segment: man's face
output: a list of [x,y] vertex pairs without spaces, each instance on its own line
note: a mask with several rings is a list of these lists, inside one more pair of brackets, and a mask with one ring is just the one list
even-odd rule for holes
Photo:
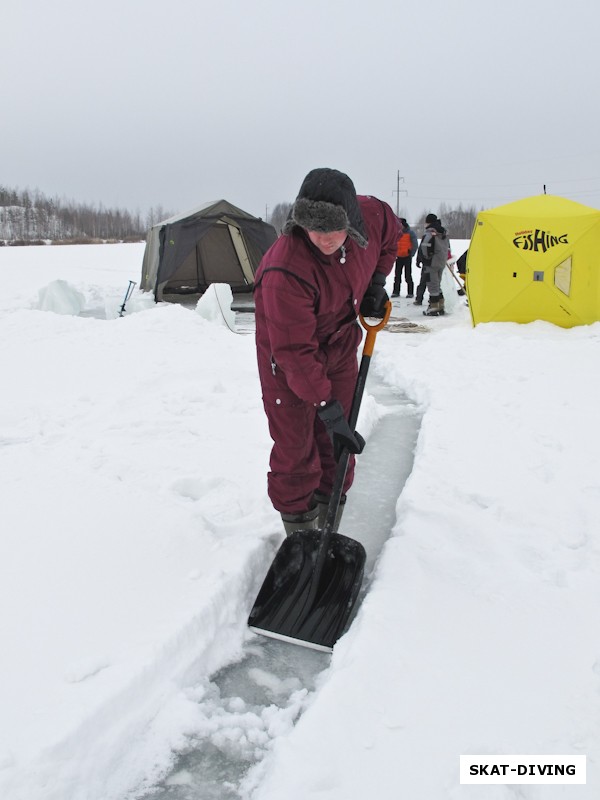
[[347,231],[343,230],[339,231],[323,232],[307,230],[308,237],[313,244],[325,255],[331,255],[343,245],[347,237]]

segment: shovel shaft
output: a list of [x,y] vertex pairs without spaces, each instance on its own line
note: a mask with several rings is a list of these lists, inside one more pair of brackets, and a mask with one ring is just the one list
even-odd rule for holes
[[[343,488],[350,454],[348,448],[343,447],[338,460],[331,494],[323,528],[321,542],[316,562],[313,583],[313,589],[309,596],[309,603],[314,599],[327,556],[337,513],[343,492]],[[384,316],[376,325],[369,325],[361,315],[360,320],[366,331],[366,336],[356,382],[354,395],[348,421],[351,430],[355,431],[377,333],[384,328],[388,321],[392,308],[391,304],[388,300]]]
[[465,287],[458,278],[454,272],[454,271],[450,265],[451,264],[446,264],[446,265],[455,281],[461,290],[464,291]]

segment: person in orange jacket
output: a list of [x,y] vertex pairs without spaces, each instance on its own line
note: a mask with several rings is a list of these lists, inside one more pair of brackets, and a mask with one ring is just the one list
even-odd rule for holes
[[399,297],[402,275],[404,273],[407,286],[407,297],[411,299],[414,295],[414,284],[412,276],[412,259],[417,251],[418,245],[418,241],[415,233],[409,225],[405,218],[399,218],[401,229],[401,234],[398,241],[397,252],[397,257],[395,263],[395,271],[393,292],[391,297]]

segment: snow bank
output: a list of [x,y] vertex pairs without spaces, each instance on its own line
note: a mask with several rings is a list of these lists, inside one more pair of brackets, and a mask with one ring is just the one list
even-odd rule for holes
[[52,282],[39,291],[39,299],[36,308],[43,311],[50,311],[60,314],[77,315],[82,311],[85,306],[85,298],[83,294],[79,292],[66,281],[60,279]]

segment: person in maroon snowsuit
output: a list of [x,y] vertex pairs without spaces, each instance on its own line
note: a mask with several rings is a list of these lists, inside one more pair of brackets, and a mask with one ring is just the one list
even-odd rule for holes
[[333,482],[337,455],[343,445],[351,452],[343,491],[350,489],[354,474],[354,456],[365,444],[360,436],[350,429],[347,422],[358,372],[357,351],[363,336],[357,315],[382,317],[388,297],[384,284],[395,263],[399,230],[398,220],[389,205],[372,196],[357,196],[351,178],[337,170],[322,168],[311,171],[305,178],[280,237],[265,254],[256,273],[254,287],[257,359],[264,406],[273,443],[267,489],[273,506],[281,513],[286,532],[322,525]]

